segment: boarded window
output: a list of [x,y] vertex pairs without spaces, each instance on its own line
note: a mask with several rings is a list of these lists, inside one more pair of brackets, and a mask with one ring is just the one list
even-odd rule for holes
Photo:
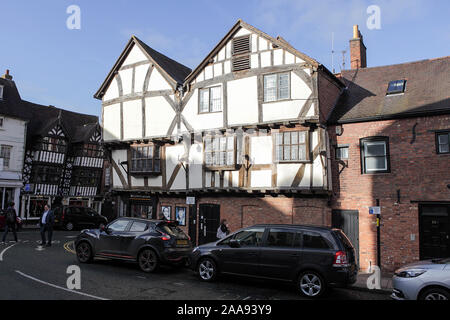
[[308,159],[307,136],[307,131],[290,131],[286,132],[276,133],[275,138],[275,155],[277,161],[305,161]]

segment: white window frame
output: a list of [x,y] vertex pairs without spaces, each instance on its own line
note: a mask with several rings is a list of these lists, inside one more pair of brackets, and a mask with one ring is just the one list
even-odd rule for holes
[[[198,109],[198,114],[215,113],[222,112],[223,110],[223,92],[221,84],[216,86],[213,86],[205,88],[200,88],[199,90]],[[212,97],[212,92],[214,89],[218,89],[219,93],[218,94],[220,98],[220,105],[217,109],[213,109],[213,103],[214,101]],[[209,92],[208,93],[208,107],[206,111],[204,108],[202,108],[204,102],[202,98],[202,92],[206,91]],[[219,100],[219,99],[216,98],[215,100]]]
[[[264,103],[277,102],[277,101],[290,100],[291,98],[291,72],[289,71],[285,71],[287,72],[283,72],[267,74],[263,75],[263,96]],[[275,76],[276,78],[276,85],[275,87],[276,95],[275,99],[271,100],[268,100],[268,97],[266,83],[266,78]],[[282,75],[287,75],[288,80],[287,87],[288,92],[287,97],[281,97],[280,91],[281,93],[280,80],[280,76]]]
[[[0,158],[4,159],[3,160],[3,170],[11,168],[10,167],[11,158],[13,147],[14,146],[6,145],[1,145],[0,152]],[[5,146],[7,151],[8,149],[8,157],[5,157],[4,152]]]

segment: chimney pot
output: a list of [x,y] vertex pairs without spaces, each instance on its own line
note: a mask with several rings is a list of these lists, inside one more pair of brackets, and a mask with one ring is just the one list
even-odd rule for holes
[[9,69],[6,69],[6,71],[4,75],[2,77],[3,79],[12,80],[13,77],[9,74]]

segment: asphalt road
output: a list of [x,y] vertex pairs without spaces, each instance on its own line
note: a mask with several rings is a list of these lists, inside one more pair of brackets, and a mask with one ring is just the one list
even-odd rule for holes
[[[9,242],[0,246],[0,299],[14,299],[85,300],[109,299],[122,300],[134,299],[143,300],[147,299],[154,300],[300,300],[304,298],[299,295],[292,286],[273,282],[246,279],[239,277],[223,276],[213,283],[205,283],[198,280],[196,275],[191,270],[164,267],[154,274],[148,274],[141,272],[136,264],[125,262],[103,260],[96,260],[90,264],[79,264],[73,252],[73,240],[78,232],[54,231],[54,243],[51,248],[39,248],[40,236],[38,230],[26,230],[18,233],[19,239],[18,243]],[[322,299],[343,300],[388,300],[390,295],[347,289],[340,289],[334,288]],[[69,290],[66,285],[68,277],[67,268],[72,265],[78,265],[81,270],[81,289]]]

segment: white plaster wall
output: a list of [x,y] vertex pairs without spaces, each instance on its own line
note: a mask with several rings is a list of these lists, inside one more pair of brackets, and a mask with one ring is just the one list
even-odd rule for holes
[[272,136],[259,136],[257,137],[250,137],[250,157],[254,164],[272,164]]
[[218,60],[221,61],[225,59],[225,48],[223,48],[219,51],[218,56]]
[[136,177],[132,176],[131,177],[131,185],[134,187],[144,187],[144,178],[139,176]]
[[203,143],[193,143],[190,149],[189,160],[189,188],[202,188],[202,174],[203,152]]
[[162,175],[155,177],[148,177],[148,186],[153,187],[162,187]]
[[265,38],[259,37],[259,51],[268,50],[269,46],[268,42]]
[[287,51],[285,51],[285,64],[294,64],[295,62],[295,57],[294,55]]
[[277,50],[273,50],[274,58],[274,65],[279,65],[283,64],[283,50],[281,49],[275,49]]
[[292,72],[290,73],[291,81],[291,98],[294,99],[307,99],[310,95],[312,91],[311,90],[307,84],[298,76],[294,73]]
[[224,64],[224,73],[226,74],[231,72],[231,65],[230,61],[225,61]]
[[[289,164],[277,164],[277,186],[282,187],[289,187],[291,186],[297,172],[302,164],[296,163]],[[305,172],[299,186],[305,187],[309,187],[310,165],[306,164]]]
[[221,76],[223,72],[222,71],[222,63],[216,63],[218,64],[214,64],[214,77]]
[[145,111],[146,131],[145,133],[146,137],[159,136],[165,136],[175,116],[175,112],[163,96],[158,96],[156,97],[150,97],[145,99]]
[[112,104],[114,105],[104,106],[103,115],[103,137],[105,141],[112,140],[120,140],[120,104]]
[[259,59],[258,54],[252,54],[250,58],[251,58],[250,63],[252,69],[260,67],[259,66]]
[[122,84],[123,94],[124,95],[130,94],[132,91],[132,69],[126,69],[124,70],[120,70],[119,72],[119,76],[120,74]]
[[[179,159],[184,155],[185,149],[183,144],[179,144],[174,146],[166,147],[166,177],[168,182],[175,168],[179,162]],[[183,168],[181,168],[178,173],[176,178],[171,188],[172,189],[185,189],[185,172]]]
[[233,171],[231,172],[232,176],[232,187],[238,187],[239,185],[239,171]]
[[[126,179],[127,175],[126,173],[120,165],[120,162],[128,160],[127,159],[127,152],[126,148],[121,150],[112,150],[111,154],[113,159],[117,165],[124,178]],[[113,168],[112,167],[113,179],[113,186],[116,188],[122,188],[125,186],[123,186],[119,177],[115,169]]]
[[271,66],[271,51],[266,51],[261,53],[261,66],[262,68]]
[[105,101],[117,98],[119,97],[119,91],[116,78],[114,77],[111,82],[108,88],[107,88],[103,97],[103,101]]
[[124,138],[125,140],[137,138],[142,138],[142,102],[141,98],[136,100],[128,101],[123,103],[123,114],[124,122],[123,120],[124,132]]
[[208,113],[198,114],[198,89],[195,90],[185,107],[182,113],[190,125],[196,130],[219,128],[223,127],[223,112]]
[[254,34],[252,34],[251,39],[251,52],[257,52],[258,50],[257,41],[258,35]]
[[322,183],[324,182],[323,179],[324,167],[323,169],[322,163],[320,159],[320,154],[313,163],[313,187],[321,187],[325,184]]
[[207,80],[213,78],[213,68],[210,64],[209,66],[206,66],[204,71],[205,73],[205,80]]
[[135,92],[143,92],[145,79],[147,73],[150,66],[150,64],[147,64],[143,65],[136,67],[135,72]]
[[272,171],[270,170],[260,170],[256,171],[251,171],[251,187],[255,188],[262,187],[271,187]]
[[122,65],[123,66],[125,66],[130,64],[137,63],[142,61],[146,61],[148,60],[146,56],[142,51],[137,45],[133,45],[133,46],[125,60]]
[[172,88],[167,81],[166,81],[157,68],[154,68],[150,77],[149,83],[146,91],[168,90],[172,89]]
[[257,76],[237,80],[229,81],[227,85],[228,97],[228,125],[258,123],[258,110],[257,87]]
[[233,36],[234,38],[247,35],[250,34],[251,34],[251,32],[245,28],[241,27],[243,28],[240,28],[238,32]]
[[7,168],[3,168],[3,172],[0,167],[0,179],[22,179],[22,174],[24,154],[25,132],[25,121],[17,119],[4,116],[0,114],[3,119],[3,125],[0,129],[0,145],[7,145],[12,147],[10,156],[9,167]]

